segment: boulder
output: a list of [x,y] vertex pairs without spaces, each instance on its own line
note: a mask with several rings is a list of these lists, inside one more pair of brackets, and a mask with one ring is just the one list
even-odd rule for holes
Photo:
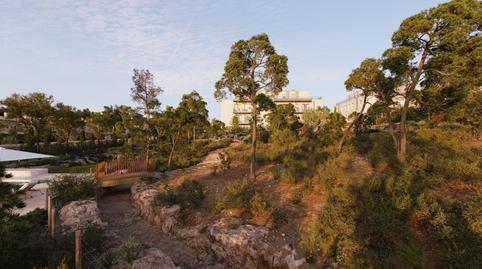
[[101,220],[99,211],[96,200],[84,200],[80,201],[73,201],[61,208],[59,215],[60,222],[63,232],[71,232],[79,229],[83,229],[90,225],[99,225],[103,227],[108,225]]
[[181,267],[176,266],[170,257],[168,256],[160,250],[156,248],[151,248],[144,251],[143,257],[136,260],[132,263],[132,269],[181,269]]

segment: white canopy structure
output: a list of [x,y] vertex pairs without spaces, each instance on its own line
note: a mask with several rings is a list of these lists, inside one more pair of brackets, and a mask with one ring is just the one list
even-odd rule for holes
[[22,160],[31,159],[50,158],[56,156],[41,154],[23,151],[15,150],[8,149],[0,147],[0,162],[5,162]]

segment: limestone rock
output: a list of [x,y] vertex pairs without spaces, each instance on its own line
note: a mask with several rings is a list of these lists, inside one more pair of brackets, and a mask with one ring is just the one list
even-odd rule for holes
[[160,250],[156,248],[152,248],[145,250],[145,254],[143,257],[136,260],[132,263],[132,269],[181,269],[181,267],[176,266],[170,257],[165,254]]
[[69,231],[73,231],[85,228],[90,225],[99,225],[104,227],[108,225],[101,220],[99,211],[96,200],[83,200],[81,201],[73,201],[61,208],[59,216],[60,222],[62,228],[65,232]]

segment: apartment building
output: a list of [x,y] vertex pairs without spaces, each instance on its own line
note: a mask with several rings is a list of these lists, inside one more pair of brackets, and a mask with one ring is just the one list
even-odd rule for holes
[[[362,95],[360,91],[355,91],[349,95],[344,101],[338,102],[335,106],[335,110],[341,114],[347,119],[353,112],[359,113],[363,105],[364,96]],[[373,96],[367,96],[367,103],[363,112],[364,114],[377,100],[377,98]],[[399,106],[403,105],[404,99],[402,96],[396,96],[395,101]]]
[[[283,91],[276,95],[271,96],[271,98],[276,105],[285,104],[293,104],[297,114],[300,119],[305,110],[320,108],[322,107],[322,102],[321,98],[314,98],[310,96],[309,92],[305,91],[290,90],[286,91]],[[237,117],[241,126],[248,127],[251,117],[251,104],[241,102],[234,99],[226,99],[221,101],[221,121],[225,123],[227,127],[232,125],[231,124],[233,117]],[[263,122],[265,113],[262,113],[260,118]]]

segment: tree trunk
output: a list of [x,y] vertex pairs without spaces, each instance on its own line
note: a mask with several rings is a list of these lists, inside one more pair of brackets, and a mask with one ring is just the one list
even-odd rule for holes
[[396,150],[396,155],[398,158],[399,154],[399,144],[394,132],[393,123],[390,116],[390,112],[388,112],[387,115],[387,119],[389,126],[389,132],[392,138],[393,143]]
[[410,102],[411,102],[416,87],[422,74],[425,61],[426,57],[427,57],[429,48],[429,44],[426,44],[423,52],[419,62],[417,71],[405,93],[405,100],[401,112],[400,129],[400,133],[398,143],[398,158],[401,163],[405,163],[406,158],[407,130],[406,124],[407,122],[407,116]]
[[252,153],[250,169],[250,178],[253,180],[257,179],[256,178],[256,154],[257,134],[257,108],[255,103],[252,103],[252,131],[251,135],[252,145]]
[[168,165],[169,169],[171,167],[171,163],[174,152],[175,146],[180,133],[180,132],[179,130],[176,136],[177,137],[172,138],[172,142],[171,149],[168,160]]
[[362,118],[367,101],[367,95],[364,95],[363,104],[361,110],[359,114],[356,118],[357,119],[353,120],[345,131],[338,145],[338,152],[341,153],[342,149],[343,146],[346,141],[347,138],[352,127]]

